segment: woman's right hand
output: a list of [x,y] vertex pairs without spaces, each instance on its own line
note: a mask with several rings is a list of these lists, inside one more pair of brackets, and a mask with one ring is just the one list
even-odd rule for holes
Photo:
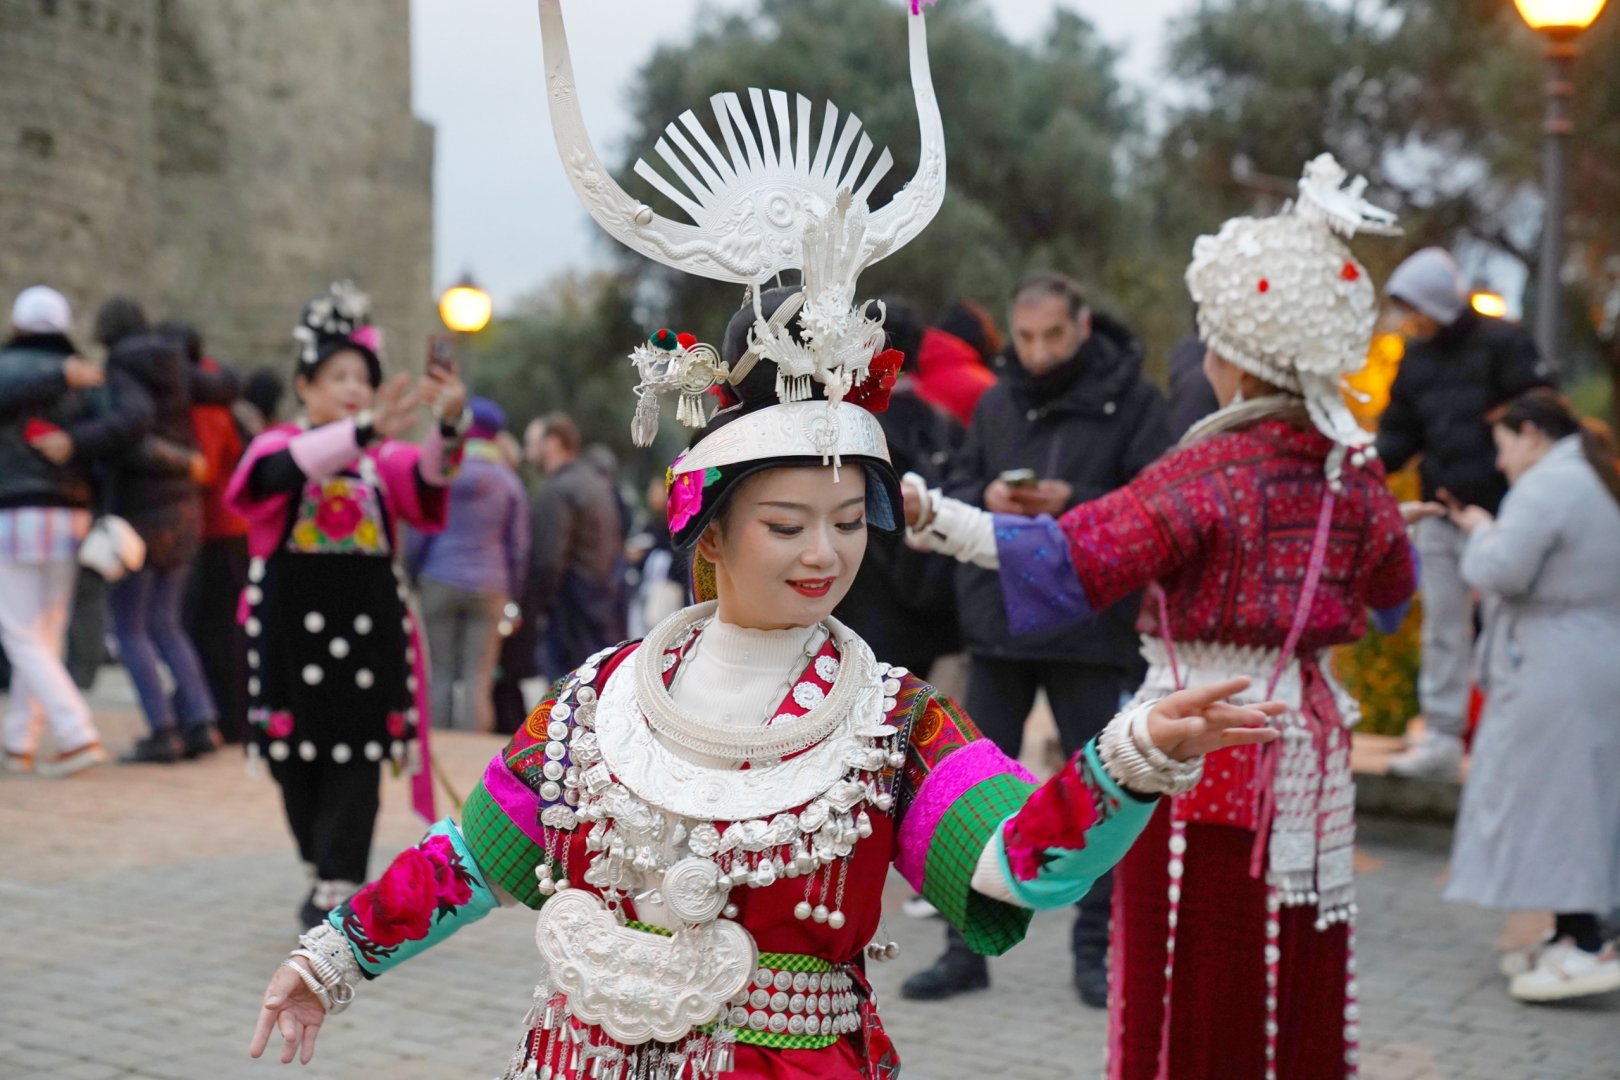
[[1409,501],[1400,503],[1400,511],[1406,525],[1410,526],[1424,520],[1444,518],[1449,514],[1446,506],[1438,502],[1428,501]]
[[416,412],[423,398],[420,387],[412,388],[409,374],[401,374],[382,385],[377,392],[373,413],[373,430],[379,440],[394,439],[404,434],[416,422]]
[[326,1015],[325,1008],[299,975],[285,966],[279,967],[267,987],[249,1051],[251,1057],[258,1058],[263,1054],[274,1030],[279,1029],[284,1041],[281,1057],[282,1064],[291,1063],[296,1055],[300,1063],[307,1065],[312,1059],[317,1035]]

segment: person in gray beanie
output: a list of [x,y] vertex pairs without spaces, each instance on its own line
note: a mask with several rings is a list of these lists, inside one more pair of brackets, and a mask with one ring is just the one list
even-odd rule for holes
[[[1527,331],[1516,322],[1481,316],[1470,307],[1463,272],[1448,251],[1433,246],[1414,253],[1398,266],[1384,288],[1393,314],[1399,317],[1407,348],[1379,429],[1377,447],[1384,464],[1392,473],[1419,455],[1423,500],[1450,500],[1495,511],[1508,487],[1496,464],[1496,452],[1486,417],[1493,409],[1531,387],[1551,384],[1551,370]],[[1423,620],[1419,704],[1427,724],[1424,737],[1390,763],[1395,775],[1456,779],[1460,762],[1468,696],[1474,620],[1473,603],[1459,570],[1465,537],[1447,518],[1418,521],[1414,539],[1421,558]]]

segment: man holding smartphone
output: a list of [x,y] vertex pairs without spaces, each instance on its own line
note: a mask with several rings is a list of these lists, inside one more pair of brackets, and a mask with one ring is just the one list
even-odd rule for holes
[[[1010,314],[1011,344],[998,359],[999,380],[978,402],[963,450],[954,463],[945,493],[996,513],[1055,516],[1125,485],[1172,444],[1162,393],[1143,375],[1141,343],[1117,320],[1092,310],[1080,284],[1062,274],[1038,273],[1025,278],[1014,292]],[[1135,627],[1138,601],[1131,597],[1089,621],[1021,637],[1009,632],[997,573],[962,565],[956,581],[964,642],[971,658],[966,707],[984,734],[1015,759],[1020,753],[1024,726],[1039,690],[1046,691],[1067,755],[1079,749],[1115,715],[1122,697],[1134,691],[1142,670]],[[1106,958],[1111,878],[1103,877],[1081,904],[1073,938],[1075,986],[1085,1004],[1102,1008],[1107,1002]],[[940,999],[989,986],[988,965],[951,932],[944,955],[930,968],[911,977],[901,992],[915,1000]]]

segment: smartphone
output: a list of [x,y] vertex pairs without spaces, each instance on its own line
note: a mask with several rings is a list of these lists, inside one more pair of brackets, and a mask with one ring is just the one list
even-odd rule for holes
[[429,338],[427,361],[427,374],[454,374],[456,370],[455,346],[453,340],[444,335],[435,335]]
[[999,476],[999,480],[1009,487],[1017,489],[1027,489],[1037,487],[1039,480],[1038,476],[1034,469],[1022,468],[1003,471]]

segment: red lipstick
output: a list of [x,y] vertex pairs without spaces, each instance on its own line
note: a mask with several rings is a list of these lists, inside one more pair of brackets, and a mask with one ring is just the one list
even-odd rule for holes
[[822,598],[826,596],[837,579],[832,578],[789,581],[788,585],[808,598]]

